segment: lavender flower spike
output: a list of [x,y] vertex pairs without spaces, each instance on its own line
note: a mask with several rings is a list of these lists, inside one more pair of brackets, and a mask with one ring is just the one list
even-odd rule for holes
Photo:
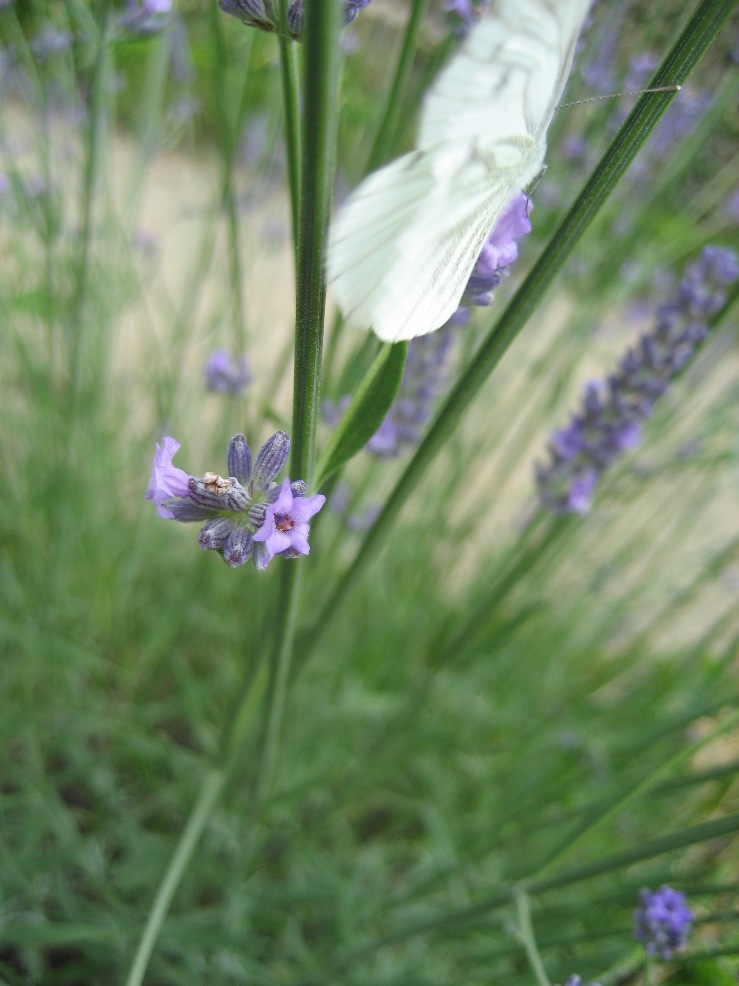
[[518,248],[517,239],[530,233],[532,228],[529,216],[532,205],[531,201],[524,193],[517,193],[498,218],[478,258],[462,297],[461,305],[489,306],[493,298],[492,292],[510,272],[509,267],[518,259]]
[[290,439],[284,432],[277,432],[262,447],[253,466],[250,450],[245,436],[239,433],[230,440],[227,459],[229,477],[225,478],[214,472],[207,472],[201,477],[190,477],[170,463],[180,446],[174,439],[165,437],[163,447],[157,448],[146,498],[153,499],[161,516],[183,522],[206,521],[197,536],[201,549],[217,551],[231,568],[241,567],[251,558],[257,571],[263,571],[276,554],[290,559],[309,553],[308,539],[309,529],[308,520],[320,510],[325,502],[323,494],[305,499],[306,485],[302,480],[275,482],[289,455]]
[[217,350],[210,355],[204,369],[207,390],[219,393],[230,393],[240,396],[251,381],[252,377],[247,361],[244,357],[237,358],[232,356],[224,350]]
[[153,500],[160,516],[165,519],[175,519],[172,511],[163,505],[165,501],[177,497],[184,497],[188,495],[189,475],[182,470],[172,465],[172,459],[181,446],[176,440],[170,437],[165,437],[161,448],[157,442],[148,489],[145,496],[146,500]]
[[693,923],[693,914],[687,905],[685,895],[664,884],[659,890],[653,892],[644,888],[640,893],[640,906],[634,914],[635,924],[634,937],[644,942],[646,950],[650,955],[657,955],[666,960],[670,959],[674,951],[684,948]]
[[600,476],[620,456],[640,443],[641,422],[649,416],[657,399],[664,393],[672,379],[688,364],[708,332],[708,320],[721,308],[729,286],[739,278],[739,260],[732,250],[705,248],[697,262],[688,266],[672,300],[657,308],[655,328],[625,355],[615,373],[603,381],[593,381],[586,386],[579,412],[574,415],[568,427],[554,432],[549,444],[549,462],[535,468],[541,503],[559,514],[587,514]]

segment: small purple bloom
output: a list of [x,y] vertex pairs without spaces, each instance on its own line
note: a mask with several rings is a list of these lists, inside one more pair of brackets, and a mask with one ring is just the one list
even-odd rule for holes
[[695,916],[687,905],[685,895],[664,884],[659,890],[653,892],[644,888],[640,893],[640,906],[634,914],[635,925],[634,937],[644,943],[647,952],[651,955],[657,955],[666,960],[670,959],[674,951],[684,949]]
[[160,516],[165,519],[175,519],[172,511],[163,505],[165,501],[177,497],[186,497],[188,493],[189,475],[182,470],[172,465],[172,459],[181,446],[176,440],[170,437],[165,437],[161,448],[157,442],[148,489],[145,496],[146,500],[153,500]]
[[207,389],[219,393],[231,393],[240,396],[252,378],[246,359],[233,357],[224,350],[217,350],[212,353],[207,362],[204,369]]
[[295,557],[308,554],[310,550],[307,539],[310,530],[308,520],[320,511],[327,499],[321,494],[308,498],[295,498],[291,489],[289,479],[284,479],[277,500],[266,508],[264,523],[254,535],[254,541],[264,543],[268,553],[268,562],[277,554],[287,557]]
[[[579,975],[575,974],[571,974],[566,980],[564,986],[583,986],[582,979]],[[594,982],[588,985],[591,986],[599,986],[599,984]]]
[[517,193],[498,218],[478,258],[462,297],[461,305],[489,306],[493,298],[493,291],[510,272],[508,267],[518,259],[518,247],[517,240],[531,232],[529,213],[532,206],[531,200],[524,193]]

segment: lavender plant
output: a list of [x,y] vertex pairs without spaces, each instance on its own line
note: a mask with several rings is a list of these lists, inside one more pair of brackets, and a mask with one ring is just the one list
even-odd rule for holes
[[[374,4],[356,22],[356,54],[341,68],[341,27],[366,3],[241,4],[240,12],[266,18],[268,30],[250,31],[216,7],[154,3],[0,7],[0,274],[1,492],[0,533],[0,689],[4,708],[0,770],[0,979],[14,985],[86,982],[382,986],[561,983],[733,982],[737,972],[734,862],[737,702],[735,593],[739,538],[732,510],[737,373],[728,314],[737,276],[731,246],[726,157],[670,144],[617,208],[635,218],[630,241],[613,237],[613,211],[594,218],[675,93],[644,97],[613,139],[591,108],[558,111],[549,137],[548,172],[561,185],[566,132],[584,142],[593,177],[565,172],[571,211],[517,201],[484,248],[463,301],[475,314],[405,347],[364,342],[351,324],[331,332],[332,360],[324,359],[325,252],[336,156],[352,181],[407,149],[422,92],[494,3],[408,4]],[[560,524],[543,509],[530,522],[527,470],[544,424],[640,295],[655,269],[697,255],[656,315],[654,328],[599,390],[592,453],[646,430],[661,465],[648,480],[636,469],[601,487],[586,519]],[[611,21],[614,77],[641,51],[665,53],[656,78],[683,84],[732,11],[730,0],[699,0],[692,14],[671,1],[659,19],[645,6],[593,10],[593,32]],[[713,73],[726,73],[721,40],[694,76],[695,91],[719,95],[693,123],[728,145],[732,128],[711,118],[731,103]],[[360,490],[377,513],[355,517],[356,537],[322,506],[335,481]],[[330,437],[316,427],[322,394],[352,394],[351,407]],[[264,115],[263,146],[243,161],[238,149],[247,121]],[[30,44],[52,25],[70,43],[38,59]],[[257,231],[291,216],[296,241],[287,248]],[[273,143],[284,139],[289,200],[270,167]],[[674,387],[669,417],[656,400],[691,361],[689,387]],[[142,227],[157,239],[157,259],[130,249]],[[171,112],[185,91],[193,106],[184,129]],[[659,189],[686,180],[685,211]],[[158,441],[147,495],[155,510],[141,502],[152,442]],[[201,366],[216,325],[225,349]],[[384,444],[405,457],[358,455],[367,442],[381,451]],[[575,473],[564,475],[555,495],[572,498]],[[253,458],[245,434],[272,436]],[[569,256],[593,261],[558,279]],[[527,255],[517,259],[516,238],[527,233]],[[594,94],[582,84],[566,100]],[[189,475],[194,462],[218,470]]]

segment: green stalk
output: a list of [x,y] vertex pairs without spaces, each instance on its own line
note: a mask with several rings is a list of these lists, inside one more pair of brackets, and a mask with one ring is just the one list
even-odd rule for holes
[[180,839],[169,867],[161,883],[149,916],[126,982],[126,986],[141,986],[149,960],[175,892],[189,863],[195,848],[221,794],[227,778],[226,771],[212,769],[206,777],[198,799]]
[[[291,475],[304,478],[310,489],[313,472],[315,437],[319,406],[326,293],[325,250],[333,187],[336,139],[338,81],[341,53],[339,39],[340,5],[332,3],[307,4],[305,32],[305,76],[298,234],[296,249],[296,314]],[[302,579],[302,565],[287,563],[283,571],[278,608],[280,616],[271,665],[267,722],[258,783],[258,796],[261,801],[267,796],[273,775],[288,685]]]
[[227,61],[227,54],[221,21],[221,14],[218,6],[214,4],[210,5],[211,16],[211,27],[216,55],[216,111],[222,149],[222,168],[221,207],[226,216],[227,223],[231,303],[237,354],[245,349],[245,320],[243,302],[243,267],[240,254],[239,219],[234,188],[233,170],[236,147],[234,128],[239,120],[229,120],[227,104],[227,89],[225,69]]
[[367,163],[366,172],[372,171],[387,161],[392,154],[405,92],[418,45],[418,37],[421,24],[429,6],[430,0],[413,0],[399,59],[396,68],[389,96],[385,104],[385,112]]
[[279,35],[280,55],[280,69],[285,132],[285,144],[290,195],[293,242],[296,246],[298,241],[300,187],[300,145],[301,147],[299,86],[298,75],[298,52],[296,44],[289,37],[286,30],[286,13],[287,3],[282,3],[283,29]]
[[517,920],[518,924],[518,935],[526,951],[529,961],[540,986],[551,986],[537,948],[531,917],[529,896],[518,887],[514,893]]
[[72,419],[75,415],[81,348],[82,327],[88,290],[93,213],[102,149],[104,126],[106,91],[105,81],[108,75],[108,67],[112,52],[107,40],[108,23],[112,0],[101,0],[99,11],[99,32],[93,74],[88,146],[85,167],[82,205],[80,251],[77,268],[77,277],[71,310],[69,330],[70,338],[70,390],[72,405]]
[[[447,398],[427,434],[387,499],[383,511],[367,535],[355,559],[339,581],[306,639],[306,654],[343,606],[346,597],[370,560],[376,555],[398,514],[436,456],[445,446],[468,408],[537,307],[556,276],[674,98],[674,93],[646,93],[637,103],[544,252],[498,322],[491,329],[476,355]],[[683,83],[714,40],[737,4],[737,0],[700,0],[692,16],[670,52],[650,82],[650,88]]]

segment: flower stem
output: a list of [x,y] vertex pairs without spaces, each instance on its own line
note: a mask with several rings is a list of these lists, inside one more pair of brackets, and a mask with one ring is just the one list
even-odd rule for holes
[[227,774],[224,770],[212,769],[205,778],[199,797],[179,841],[169,866],[161,883],[152,907],[126,982],[126,986],[139,986],[142,982],[151,955],[175,892],[190,860],[207,822],[226,782]]
[[[302,129],[301,175],[296,250],[296,312],[292,449],[291,474],[303,477],[310,488],[313,470],[315,436],[318,412],[326,293],[325,268],[325,245],[332,193],[335,154],[340,47],[338,38],[340,5],[336,4],[311,4],[306,8],[304,105],[305,113]],[[275,767],[290,671],[302,580],[302,565],[287,562],[283,569],[278,606],[279,624],[272,656],[266,728],[257,787],[257,802],[261,805],[268,795]]]
[[366,171],[372,171],[387,161],[391,154],[395,141],[401,109],[403,105],[402,98],[408,82],[418,44],[419,30],[425,14],[429,6],[430,0],[413,0],[400,54],[390,92],[385,104],[385,112],[368,160]]
[[304,113],[302,133],[301,182],[297,246],[295,355],[294,360],[294,390],[291,471],[311,485],[316,424],[318,412],[326,294],[325,265],[325,246],[333,189],[337,117],[337,93],[341,51],[338,37],[340,4],[307,4],[306,11],[305,40]]
[[551,986],[539,954],[531,920],[529,896],[520,888],[516,888],[514,896],[518,926],[518,935],[526,951],[529,961],[540,986]]

